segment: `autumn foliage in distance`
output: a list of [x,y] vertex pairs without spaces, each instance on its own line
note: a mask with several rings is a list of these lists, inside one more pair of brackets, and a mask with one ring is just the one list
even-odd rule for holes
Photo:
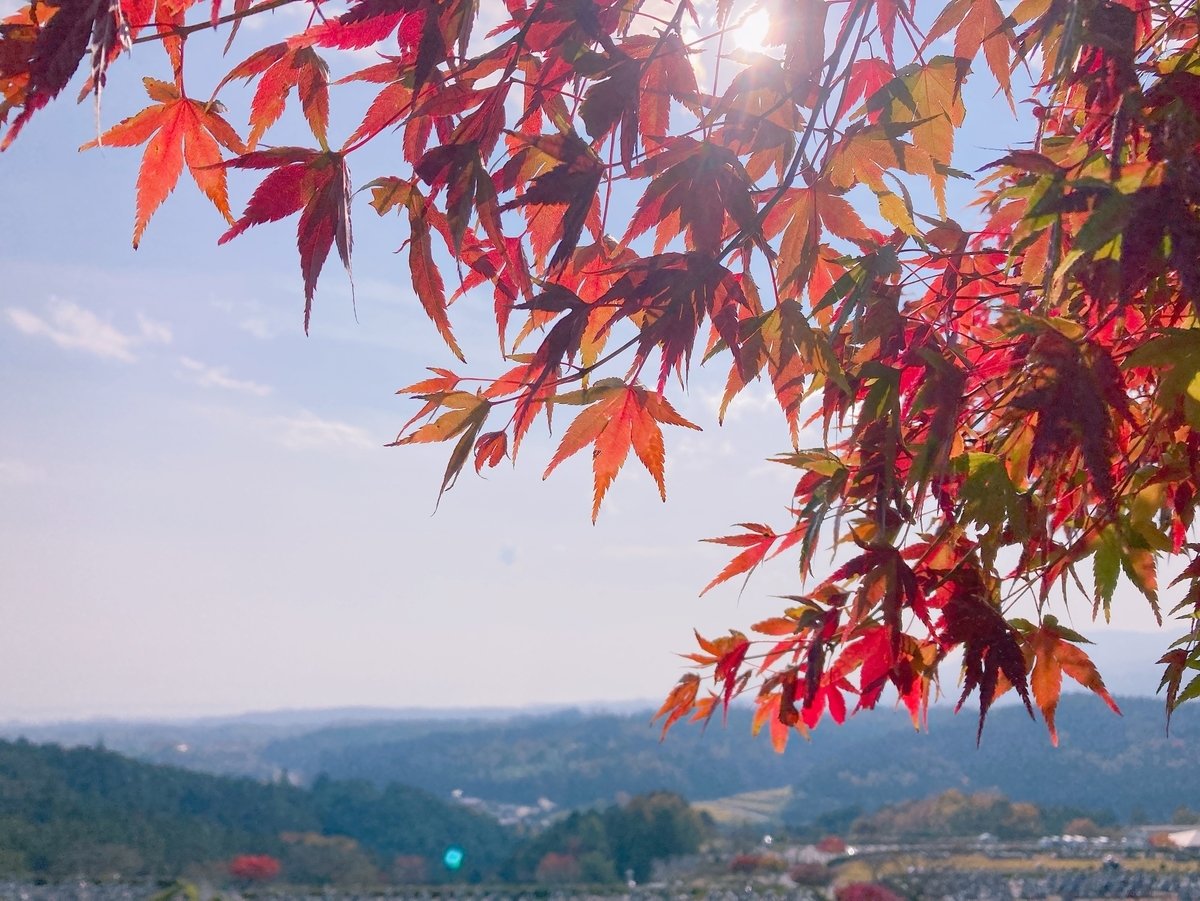
[[836,901],[901,901],[901,897],[886,886],[876,883],[866,883],[860,882],[847,884],[839,887],[835,892]]
[[[1183,598],[1171,613],[1194,622],[1200,607],[1200,545],[1191,542],[1200,467],[1200,63],[1195,7],[1170,0],[1021,0],[1007,13],[996,0],[952,0],[941,10],[879,0],[503,0],[354,0],[336,9],[320,0],[39,0],[0,24],[0,112],[6,146],[81,68],[82,93],[100,95],[109,65],[138,65],[165,51],[172,80],[144,79],[149,105],[89,144],[145,148],[136,190],[135,245],[185,169],[228,224],[218,242],[296,214],[306,329],[318,278],[332,248],[349,271],[352,216],[387,217],[431,324],[461,358],[446,307],[466,291],[493,303],[503,364],[491,378],[444,368],[405,390],[422,404],[395,443],[453,442],[442,491],[470,464],[478,471],[515,457],[532,423],[556,410],[562,441],[546,472],[585,449],[595,472],[593,516],[631,451],[664,491],[664,427],[696,429],[670,403],[694,364],[728,369],[723,409],[754,380],[771,385],[795,443],[775,460],[796,473],[789,515],[780,525],[748,523],[717,541],[737,554],[711,584],[744,577],[776,555],[798,566],[798,587],[779,616],[715,639],[700,638],[695,663],[660,710],[665,723],[708,716],[748,691],[774,742],[878,703],[889,686],[920,724],[947,655],[962,651],[961,702],[976,694],[981,724],[996,696],[1013,689],[1051,730],[1064,674],[1112,702],[1078,635],[1047,612],[1052,595],[1071,593],[1105,618],[1122,579],[1159,613],[1158,563],[1181,555]],[[1032,102],[1036,128],[982,173],[976,229],[963,229],[944,210],[956,134],[964,120],[963,83],[984,78],[1014,105]],[[1161,658],[1168,711],[1200,693],[1200,625]],[[249,49],[240,22],[292,3],[305,8],[307,25],[285,41]],[[329,106],[350,83],[375,95],[352,134],[329,134]],[[216,86],[191,84],[184,59],[226,48],[240,60]],[[302,117],[313,135],[309,146],[274,146],[269,137],[282,115]],[[366,144],[386,147],[392,167],[352,181],[349,164]],[[258,186],[236,217],[225,184],[230,168],[257,172]],[[761,52],[739,46],[735,32],[756,15],[768,27]],[[249,122],[229,121],[219,98],[252,90]],[[834,553],[827,578],[812,574],[818,551]],[[1033,619],[1013,618],[1014,604],[1032,599]]]
[[264,882],[269,881],[278,876],[281,870],[280,861],[269,855],[239,855],[232,860],[229,867],[230,874],[235,878],[243,880]]

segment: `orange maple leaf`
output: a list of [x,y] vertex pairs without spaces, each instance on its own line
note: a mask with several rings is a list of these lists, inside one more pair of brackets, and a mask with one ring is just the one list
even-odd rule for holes
[[564,460],[594,442],[593,463],[595,482],[592,520],[596,520],[603,497],[625,461],[631,448],[658,485],[660,496],[665,500],[665,485],[663,471],[665,453],[660,422],[700,430],[698,426],[680,416],[664,398],[639,386],[624,386],[605,392],[606,396],[583,411],[569,426],[555,455],[544,474],[544,479]]
[[768,526],[755,523],[739,523],[747,531],[741,534],[703,540],[706,542],[744,548],[702,591],[701,596],[715,586],[743,573],[749,575],[765,560],[786,550],[804,537],[805,529],[800,527],[778,534]]
[[452,487],[474,447],[477,454],[476,469],[478,473],[486,461],[494,467],[506,451],[506,441],[499,445],[495,433],[486,434],[475,446],[492,405],[482,394],[456,390],[420,395],[425,404],[422,413],[446,410],[439,417],[423,425],[407,436],[397,438],[390,446],[442,442],[455,437],[459,438],[448,462],[439,492],[439,500],[446,490]]
[[[785,713],[781,717],[781,708],[783,700],[782,693],[777,692],[761,696],[756,701],[756,710],[752,721],[751,730],[753,736],[757,737],[764,725],[768,725],[772,746],[776,753],[784,753],[790,734],[790,725],[795,725],[807,739],[807,730],[797,716]],[[793,676],[791,683],[792,695],[791,704],[794,712],[794,697],[796,680]],[[796,720],[791,724],[784,722],[784,717]]]
[[297,38],[261,49],[233,69],[218,86],[217,90],[234,79],[250,79],[262,75],[250,107],[251,131],[246,142],[251,150],[255,147],[262,136],[282,115],[291,89],[296,88],[303,112],[315,137],[323,144],[326,140],[329,114],[328,66],[303,38]]
[[414,289],[426,313],[437,328],[449,348],[459,359],[466,361],[453,335],[447,312],[447,301],[442,277],[433,257],[431,234],[431,225],[447,237],[449,228],[445,218],[436,208],[429,205],[415,180],[388,177],[375,180],[367,186],[373,189],[372,205],[381,216],[393,207],[407,209],[410,224],[409,255],[409,268]]
[[678,720],[687,715],[694,707],[696,703],[696,697],[700,682],[699,676],[694,673],[688,673],[683,676],[651,720],[652,723],[661,717],[667,716],[663,726],[662,737],[664,739],[671,726]]
[[883,176],[885,171],[905,172],[916,175],[935,176],[933,161],[925,150],[903,140],[898,136],[912,128],[907,122],[896,125],[879,125],[848,129],[843,138],[832,150],[828,170],[828,180],[835,188],[847,190],[862,182],[878,194],[888,192]]
[[852,241],[868,241],[871,235],[852,205],[840,195],[840,191],[826,180],[809,187],[788,189],[764,220],[763,229],[765,237],[772,238],[782,230],[784,232],[779,251],[778,276],[782,286],[799,277],[806,280],[808,273],[802,270],[802,264],[808,257],[809,267],[815,259],[822,233],[822,227],[838,237]]
[[1101,697],[1114,712],[1120,715],[1120,710],[1106,688],[1097,668],[1084,651],[1072,642],[1087,641],[1083,637],[1060,625],[1055,617],[1048,615],[1039,627],[1026,632],[1027,651],[1034,659],[1030,680],[1030,685],[1036,703],[1043,715],[1053,743],[1057,747],[1058,739],[1055,717],[1061,691],[1063,672]]
[[187,98],[177,86],[148,77],[143,79],[148,95],[157,103],[122,121],[96,140],[84,145],[81,150],[103,145],[129,147],[147,143],[137,183],[137,214],[132,245],[137,248],[150,218],[175,187],[185,162],[195,182],[231,225],[234,221],[229,205],[225,170],[222,166],[221,146],[237,154],[245,153],[245,147],[235,131],[221,115],[223,107],[215,101],[206,103]]
[[927,35],[922,50],[936,39],[956,28],[954,57],[970,62],[982,47],[989,67],[1011,105],[1010,62],[1012,18],[1006,17],[996,0],[951,0],[940,14]]

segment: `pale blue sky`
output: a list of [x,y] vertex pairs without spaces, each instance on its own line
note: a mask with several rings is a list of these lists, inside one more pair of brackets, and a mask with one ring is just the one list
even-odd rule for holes
[[[725,369],[696,372],[688,395],[675,394],[681,413],[704,427],[702,434],[667,430],[667,505],[635,462],[618,479],[595,526],[590,523],[591,473],[586,453],[540,480],[556,441],[536,429],[515,472],[504,465],[483,481],[468,473],[432,514],[448,447],[385,449],[414,408],[393,393],[432,366],[455,363],[418,307],[396,248],[406,235],[398,220],[379,220],[361,197],[355,203],[357,323],[344,273],[331,261],[318,289],[310,338],[301,331],[302,294],[294,243],[295,220],[252,230],[227,246],[215,246],[224,224],[187,179],[154,219],[138,252],[129,248],[139,150],[75,151],[95,135],[92,109],[64,99],[38,115],[0,162],[0,216],[10,234],[0,259],[0,605],[6,626],[0,636],[0,719],[127,715],[185,715],[283,707],[512,705],[662,697],[682,671],[674,652],[691,650],[691,627],[709,633],[746,625],[779,609],[772,595],[796,591],[792,566],[783,560],[752,581],[739,601],[736,585],[696,596],[727,559],[726,550],[698,543],[745,519],[782,524],[792,477],[762,459],[788,446],[783,420],[763,389],[750,390],[720,429],[714,416]],[[1116,691],[1148,691],[1162,636],[1128,638],[1153,627],[1144,606],[1123,584],[1112,633],[1089,625]],[[500,372],[489,297],[473,295],[451,310],[474,373]],[[108,125],[145,104],[136,78],[161,65],[143,48],[113,71],[102,116]],[[963,169],[997,156],[1012,117],[992,103],[963,140]],[[389,172],[385,155],[353,160],[356,184]],[[235,174],[230,183],[239,210],[255,182]],[[333,134],[347,134],[359,109],[337,118]],[[222,66],[196,72],[207,91]]]

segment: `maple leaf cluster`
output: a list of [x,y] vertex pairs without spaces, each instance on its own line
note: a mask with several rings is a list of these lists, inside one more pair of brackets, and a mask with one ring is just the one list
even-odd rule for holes
[[[174,81],[144,81],[152,104],[87,145],[146,146],[136,192],[135,246],[185,168],[229,225],[219,241],[296,214],[306,331],[320,274],[332,248],[351,270],[352,155],[367,145],[388,146],[395,169],[366,181],[372,211],[397,223],[415,295],[449,347],[461,360],[447,306],[464,293],[490,289],[505,370],[489,379],[444,369],[402,390],[422,404],[394,443],[454,442],[440,489],[446,491],[470,462],[478,472],[513,458],[538,418],[571,417],[546,472],[589,447],[594,471],[593,518],[631,450],[664,495],[665,426],[696,429],[667,399],[668,386],[685,383],[694,359],[729,369],[720,415],[748,384],[769,382],[794,442],[776,461],[796,473],[785,525],[749,523],[714,541],[737,552],[710,588],[787,553],[798,562],[799,586],[780,615],[700,645],[660,712],[666,724],[709,717],[748,691],[774,743],[895,697],[921,725],[947,657],[961,651],[961,700],[977,696],[980,728],[994,699],[1010,690],[1042,714],[1052,737],[1064,673],[1115,706],[1079,635],[1048,612],[1053,591],[1081,593],[1106,618],[1122,577],[1161,615],[1157,568],[1162,556],[1182,555],[1184,595],[1172,612],[1198,625],[1162,658],[1168,711],[1200,693],[1200,543],[1192,540],[1200,469],[1200,57],[1194,12],[1167,0],[1023,0],[1007,15],[996,0],[950,0],[924,32],[908,0],[719,0],[711,22],[688,0],[505,0],[502,24],[480,37],[475,0],[352,0],[344,13],[326,16],[319,0],[236,0],[231,12],[189,0],[44,0],[0,22],[0,116],[6,145],[90,58],[85,92],[98,90],[125,47],[158,43],[170,57]],[[1013,72],[1032,66],[1036,134],[987,168],[973,231],[947,217],[945,196],[964,105],[965,79],[989,77],[1015,107]],[[183,46],[228,25],[296,1],[312,7],[310,26],[236,64],[207,101],[187,94]],[[339,146],[329,140],[330,96],[345,83],[375,87],[361,123]],[[255,84],[245,139],[229,121],[218,97],[241,82]],[[270,145],[293,94],[315,147]],[[265,172],[239,218],[229,208],[228,169]],[[326,55],[374,47],[382,61],[334,80]],[[729,48],[750,13],[769,20],[762,52]],[[813,574],[817,551],[833,552],[824,579]],[[916,188],[927,187],[931,209],[917,209]],[[1019,603],[1037,611],[1036,622],[1014,616]],[[849,199],[875,195],[869,212]],[[928,53],[939,38],[952,53]]]

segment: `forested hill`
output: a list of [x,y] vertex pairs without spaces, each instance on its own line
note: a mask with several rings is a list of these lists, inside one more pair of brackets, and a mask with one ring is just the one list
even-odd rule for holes
[[841,729],[824,723],[807,744],[797,736],[783,755],[774,754],[765,738],[751,738],[748,711],[732,710],[725,729],[717,719],[704,731],[695,726],[677,726],[662,743],[647,714],[631,716],[558,715],[470,727],[466,724],[411,735],[411,726],[374,725],[333,728],[270,743],[260,751],[263,757],[299,773],[413,784],[445,797],[454,788],[488,799],[529,803],[542,796],[567,807],[654,789],[668,789],[695,800],[792,785],[795,799],[785,815],[790,822],[805,823],[823,812],[857,805],[868,811],[898,800],[924,797],[951,788],[973,791],[995,788],[1014,800],[1113,810],[1123,819],[1139,805],[1151,817],[1165,817],[1182,803],[1200,810],[1200,708],[1185,705],[1176,714],[1168,738],[1160,699],[1120,698],[1124,717],[1118,717],[1092,696],[1066,695],[1059,709],[1060,746],[1051,746],[1042,722],[1032,722],[1022,708],[1013,706],[992,710],[979,748],[974,747],[977,719],[968,709],[955,717],[947,709],[934,710],[928,733],[915,733],[907,716],[882,709],[855,717]]
[[496,869],[513,849],[514,838],[495,822],[408,786],[317,780],[311,789],[200,773],[133,760],[102,749],[0,742],[0,872],[52,876],[102,872],[135,875],[175,875],[190,868],[221,867],[236,853],[268,853],[282,858],[302,881],[333,879],[354,870],[359,876],[389,865],[399,854],[438,860],[447,846],[455,843],[468,850],[468,865],[483,872]]
[[1118,698],[1124,716],[1114,716],[1100,700],[1091,696],[1067,696],[1058,711],[1059,747],[1051,746],[1042,723],[1032,723],[1023,707],[1009,706],[990,712],[980,745],[976,747],[977,718],[966,709],[958,716],[932,716],[929,735],[907,730],[864,740],[844,757],[814,762],[796,782],[795,799],[783,815],[790,821],[806,822],[816,813],[856,804],[869,811],[883,804],[925,797],[952,788],[970,792],[995,788],[1012,800],[1113,811],[1124,822],[1138,808],[1155,822],[1165,822],[1180,805],[1200,811],[1200,709],[1183,705],[1174,716],[1167,736],[1161,700]]
[[[1161,699],[1121,697],[1122,718],[1088,695],[1066,695],[1059,709],[1060,747],[1051,746],[1044,727],[1015,706],[992,710],[979,749],[975,747],[976,717],[969,709],[954,717],[944,705],[932,713],[929,733],[915,733],[906,714],[884,709],[862,714],[839,728],[824,722],[808,743],[796,737],[782,756],[774,753],[765,737],[751,738],[748,711],[731,709],[727,726],[678,724],[662,743],[649,711],[626,715],[564,713],[503,719],[416,719],[297,729],[289,735],[232,734],[226,730],[157,724],[157,743],[137,743],[150,726],[136,723],[127,736],[119,723],[103,723],[105,740],[125,753],[196,768],[237,769],[262,777],[288,770],[309,785],[322,772],[337,780],[360,779],[381,789],[393,782],[416,786],[445,801],[455,789],[491,801],[533,805],[542,796],[568,808],[664,788],[694,800],[714,799],[749,791],[793,786],[792,803],[784,812],[787,822],[805,824],[825,812],[857,806],[869,812],[887,803],[925,797],[953,788],[971,792],[995,788],[1014,801],[1112,810],[1124,820],[1139,805],[1150,818],[1166,818],[1181,804],[1200,810],[1200,705],[1184,705],[1177,713],[1168,738]],[[53,739],[52,727],[40,728],[42,740]]]
[[775,754],[768,742],[751,737],[749,711],[733,709],[723,729],[719,717],[706,728],[682,723],[660,742],[661,728],[650,725],[651,712],[628,716],[565,714],[488,724],[487,729],[456,727],[409,736],[410,724],[339,727],[270,743],[261,754],[278,765],[300,774],[328,773],[335,778],[365,779],[380,784],[395,781],[417,785],[444,797],[456,789],[490,800],[529,804],[543,796],[564,807],[579,807],[652,790],[671,790],[691,799],[713,798],[754,788],[785,786],[814,761],[848,754],[862,740],[884,735],[910,721],[885,713],[878,717],[865,717],[848,729],[828,729],[810,747],[800,740],[783,755]]

